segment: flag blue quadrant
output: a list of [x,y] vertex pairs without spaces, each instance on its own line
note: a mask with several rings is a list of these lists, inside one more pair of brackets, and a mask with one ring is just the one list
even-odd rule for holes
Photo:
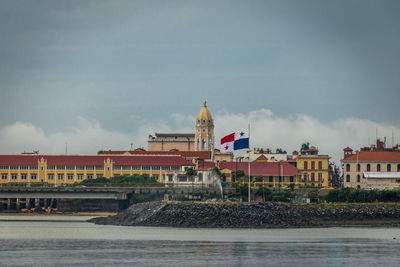
[[244,149],[245,148],[249,148],[249,138],[242,138],[244,139],[235,140],[234,143],[234,150]]

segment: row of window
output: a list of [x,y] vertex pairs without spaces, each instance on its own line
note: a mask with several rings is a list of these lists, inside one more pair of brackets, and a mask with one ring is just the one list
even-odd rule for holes
[[[322,161],[318,161],[318,169],[321,170],[323,169],[322,165]],[[315,161],[311,161],[311,167],[310,169],[314,170],[315,168]],[[308,161],[304,161],[304,169],[307,170],[308,168]]]
[[[392,170],[392,166],[391,164],[387,164],[386,166],[386,170],[387,172],[391,172]],[[376,166],[376,170],[377,172],[381,172],[382,171],[381,164],[377,164]],[[346,164],[346,172],[350,172],[351,168],[351,166],[350,164]],[[361,166],[362,165],[358,164],[356,166],[356,171],[359,172],[361,171]],[[367,172],[370,172],[371,170],[371,164],[367,164],[366,166]],[[398,164],[397,167],[397,172],[400,172],[400,164]]]
[[[16,180],[18,179],[18,175],[17,174],[13,174],[11,175],[10,176],[11,180]],[[21,174],[20,178],[22,179],[20,180],[27,180],[28,175],[26,174]],[[8,174],[2,174],[1,177],[2,180],[8,180]],[[58,180],[64,180],[64,175],[62,174],[58,174],[57,177]],[[77,174],[77,180],[83,180],[84,176],[83,174],[79,174],[78,176]],[[48,176],[48,180],[54,180],[54,174],[49,174]],[[67,175],[67,180],[74,180],[74,175]],[[37,179],[37,175],[30,175],[30,180],[35,180]],[[87,175],[86,178],[89,179],[93,179],[93,175]]]
[[[307,175],[309,174],[304,174],[304,181],[307,181],[308,177],[310,177],[311,182],[314,182],[315,180],[315,173],[311,173],[310,176]],[[318,173],[318,181],[321,182],[322,182],[322,178],[323,174],[322,173]]]
[[[114,165],[113,170],[147,170],[178,170],[181,168],[178,166],[128,166]],[[49,170],[86,170],[98,170],[102,171],[104,170],[104,166],[58,166],[51,165],[47,166],[48,171]],[[23,166],[13,165],[9,166],[5,165],[0,165],[0,169],[5,170],[11,169],[12,170],[28,170],[28,169],[32,170],[36,170],[39,168],[36,166]],[[109,171],[109,167],[107,170]]]
[[[349,184],[350,180],[350,175],[347,174],[346,177],[346,182],[348,182]],[[360,183],[361,179],[361,177],[359,173],[357,176],[357,182]]]
[[[13,174],[11,175],[10,176],[11,180],[16,180],[18,179],[18,175],[17,174]],[[2,180],[8,180],[8,174],[2,174],[1,177]],[[27,180],[28,175],[26,174],[21,174],[21,180]],[[35,180],[37,179],[37,175],[36,174],[32,174],[31,176],[30,174],[30,178],[31,180]]]

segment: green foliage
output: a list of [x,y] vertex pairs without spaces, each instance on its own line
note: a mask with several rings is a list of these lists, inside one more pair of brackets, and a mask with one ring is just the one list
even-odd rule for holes
[[301,151],[306,150],[308,150],[310,146],[310,144],[308,141],[307,143],[303,143],[301,147]]
[[193,178],[193,177],[197,176],[197,171],[191,167],[190,167],[186,169],[186,174],[189,178]]
[[311,202],[319,202],[320,198],[319,194],[319,190],[315,189],[316,190],[312,190],[308,193],[308,197],[309,197]]
[[156,181],[156,179],[146,174],[140,175],[136,174],[132,176],[118,176],[110,178],[101,177],[96,179],[88,179],[83,181],[79,183],[74,183],[73,186],[82,186],[105,187],[123,187],[146,186],[163,186],[163,184]]
[[336,202],[356,202],[361,203],[382,202],[400,202],[400,190],[385,190],[381,191],[377,190],[369,190],[349,188],[342,188],[340,189],[331,190],[325,198],[326,201],[331,203]]

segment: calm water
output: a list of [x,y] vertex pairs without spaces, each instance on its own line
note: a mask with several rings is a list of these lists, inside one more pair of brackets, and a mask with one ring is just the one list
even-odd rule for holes
[[400,228],[327,228],[276,230],[192,229],[141,227],[100,226],[81,221],[89,217],[49,216],[0,216],[0,266],[146,266],[314,266],[400,266]]

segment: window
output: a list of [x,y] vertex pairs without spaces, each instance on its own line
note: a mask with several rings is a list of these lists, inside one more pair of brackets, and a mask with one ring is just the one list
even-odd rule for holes
[[21,180],[27,180],[27,175],[25,174],[21,174]]
[[152,166],[152,170],[160,170],[160,166]]
[[96,170],[104,170],[104,166],[96,166]]
[[360,164],[357,164],[357,172],[360,172],[361,166],[360,168]]
[[46,169],[51,170],[55,170],[55,166],[54,165],[50,165],[46,167],[48,168]]
[[350,175],[346,175],[346,182],[350,182]]
[[27,170],[28,168],[28,166],[20,166],[20,169],[23,170]]
[[322,173],[318,173],[318,180],[320,184],[322,181]]
[[94,166],[86,166],[86,170],[94,170]]
[[48,174],[48,180],[53,180],[54,179],[54,175],[52,174]]
[[38,168],[38,166],[36,165],[32,166],[30,166],[28,167],[32,170],[37,170]]
[[2,165],[1,164],[0,169],[7,170],[8,170],[8,166]]
[[313,173],[311,173],[311,181],[314,182],[315,180],[315,174]]
[[62,174],[58,174],[58,180],[64,180],[64,175]]
[[173,181],[173,175],[168,175],[168,181],[171,182]]
[[318,164],[318,169],[322,170],[322,161],[319,161]]
[[87,175],[87,179],[93,179],[93,175]]
[[83,180],[83,176],[84,175],[80,174],[78,175],[77,176],[78,181],[79,180]]
[[142,166],[142,170],[150,170],[150,166]]
[[75,170],[75,166],[66,166],[66,169],[69,170]]
[[10,169],[13,170],[18,170],[18,166],[14,165],[15,166],[10,166]]
[[73,180],[74,179],[73,175],[69,174],[67,177],[68,180]]
[[387,172],[391,172],[391,164],[387,164]]
[[371,170],[371,168],[370,164],[367,164],[367,172],[370,172]]
[[86,166],[76,166],[76,169],[79,170],[84,170],[85,168],[84,167]]
[[269,176],[269,182],[272,183],[273,181],[273,176]]
[[65,166],[56,166],[57,170],[65,170]]
[[311,169],[314,170],[315,168],[315,163],[313,160],[311,163]]
[[37,176],[36,174],[32,174],[31,176],[31,180],[36,180]]
[[290,176],[290,183],[293,183],[294,181],[294,176]]
[[308,168],[308,163],[306,160],[304,163],[304,169],[307,170]]
[[350,172],[350,164],[346,164],[346,172]]
[[8,175],[6,174],[2,174],[2,180],[7,180],[8,179]]
[[122,166],[122,170],[130,171],[131,170],[131,166]]
[[162,170],[169,170],[169,166],[164,166],[163,165]]
[[17,176],[18,175],[14,174],[12,175],[11,176],[12,181],[13,180],[17,180]]
[[360,180],[360,175],[358,173],[357,177],[357,181],[359,184]]
[[381,170],[381,165],[379,164],[377,164],[377,172],[380,172]]
[[400,164],[398,164],[397,167],[397,172],[400,172]]
[[135,170],[140,170],[141,168],[141,166],[132,166],[132,169]]
[[159,177],[158,175],[153,175],[154,179],[158,181]]
[[171,170],[175,171],[179,171],[179,166],[171,166]]
[[179,182],[187,182],[187,176],[179,176]]

